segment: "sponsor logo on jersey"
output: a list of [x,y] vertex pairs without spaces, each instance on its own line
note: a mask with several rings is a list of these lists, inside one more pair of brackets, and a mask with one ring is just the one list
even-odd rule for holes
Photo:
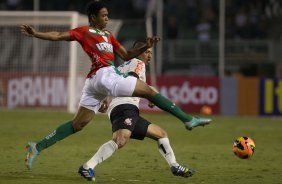
[[105,42],[100,42],[102,43],[97,43],[96,46],[100,52],[113,52],[113,48],[112,44]]
[[132,124],[132,118],[127,118],[126,120],[125,118],[124,124],[125,124],[129,126],[133,125]]

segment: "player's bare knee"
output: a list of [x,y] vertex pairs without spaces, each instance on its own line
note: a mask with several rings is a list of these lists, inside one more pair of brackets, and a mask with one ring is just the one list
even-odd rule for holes
[[75,131],[76,132],[81,131],[83,128],[83,126],[77,125],[73,125],[73,127]]
[[150,97],[151,97],[157,94],[156,90],[155,92],[151,87],[148,91],[149,98]]
[[166,131],[165,130],[161,130],[163,131],[160,131],[159,136],[159,138],[164,138],[168,137],[168,135]]
[[89,121],[73,121],[73,127],[76,132],[79,131],[80,131],[87,125]]
[[113,139],[114,142],[118,145],[118,149],[122,148],[124,145],[125,147],[125,145],[129,139],[129,137],[125,135],[121,135],[123,136],[118,136],[114,138]]
[[153,134],[153,136],[148,136],[156,140],[163,138],[168,138],[168,135],[166,131],[162,130],[160,131],[159,131]]

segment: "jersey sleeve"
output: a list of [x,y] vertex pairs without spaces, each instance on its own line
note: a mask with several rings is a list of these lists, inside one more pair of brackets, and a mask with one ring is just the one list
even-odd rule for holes
[[82,40],[82,37],[83,27],[79,27],[77,28],[76,28],[69,30],[70,37],[70,41],[74,41],[74,40],[78,41]]

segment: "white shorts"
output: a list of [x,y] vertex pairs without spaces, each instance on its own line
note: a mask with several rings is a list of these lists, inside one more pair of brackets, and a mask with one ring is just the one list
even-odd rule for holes
[[99,69],[96,73],[96,75],[94,75],[90,78],[87,78],[84,85],[82,92],[82,94],[79,105],[93,111],[96,113],[100,107],[100,103],[106,96],[123,97],[128,97],[132,96],[133,93],[136,85],[137,79],[137,78],[130,76],[125,76],[118,71],[115,67],[112,66],[106,67]]

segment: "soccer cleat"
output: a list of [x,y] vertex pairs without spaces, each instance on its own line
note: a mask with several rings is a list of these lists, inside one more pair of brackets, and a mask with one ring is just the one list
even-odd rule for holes
[[180,165],[176,166],[172,166],[171,169],[171,173],[172,171],[173,175],[177,176],[186,177],[184,178],[190,177],[196,172],[193,170]]
[[31,170],[33,161],[35,158],[36,157],[40,154],[39,153],[36,148],[36,143],[32,142],[28,142],[28,145],[26,146],[27,150],[27,156],[26,154],[25,164],[29,170]]
[[187,130],[191,130],[196,127],[199,126],[204,126],[210,124],[212,120],[208,118],[199,118],[193,117],[193,119],[191,121],[187,122],[184,123]]
[[89,181],[95,181],[95,174],[93,170],[94,169],[89,168],[89,169],[82,168],[84,167],[82,166],[81,165],[78,171],[79,174],[83,177]]

